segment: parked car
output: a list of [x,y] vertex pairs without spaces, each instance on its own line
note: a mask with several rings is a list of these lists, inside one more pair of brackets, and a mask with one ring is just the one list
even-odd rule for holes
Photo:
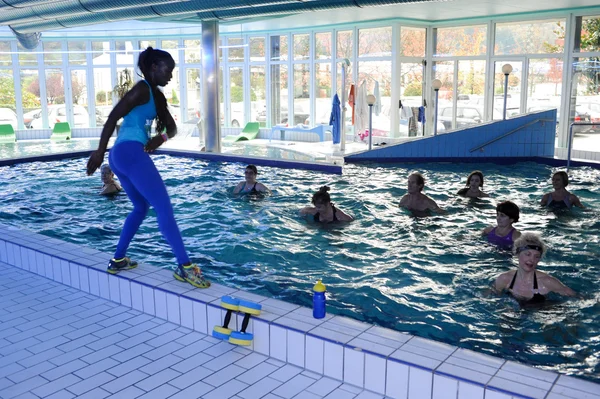
[[15,131],[17,128],[17,116],[15,112],[11,109],[9,108],[0,108],[0,124],[10,124],[13,128]]
[[[66,105],[50,105],[48,108],[48,116],[49,128],[52,129],[57,122],[67,122]],[[74,114],[74,128],[85,128],[89,127],[89,115],[85,107],[78,105],[73,106]],[[42,120],[42,116],[40,111],[39,117],[31,121],[30,127],[33,129],[43,129]]]
[[23,114],[23,120],[25,128],[30,128],[31,126],[30,125],[33,120],[40,117],[41,113],[41,109],[38,108]]
[[[294,114],[294,121],[293,125],[304,124],[309,124],[310,119],[310,115],[306,112],[300,108],[296,108]],[[288,124],[288,112],[287,107],[281,109],[280,117],[280,121],[277,123],[284,124]],[[256,121],[260,123],[266,123],[266,107],[257,114]]]
[[600,132],[600,104],[596,103],[590,103],[586,102],[584,103],[580,103],[575,107],[575,111],[574,122],[583,122],[598,123],[598,125],[587,126],[583,126],[579,127],[576,131],[578,133],[595,133]]

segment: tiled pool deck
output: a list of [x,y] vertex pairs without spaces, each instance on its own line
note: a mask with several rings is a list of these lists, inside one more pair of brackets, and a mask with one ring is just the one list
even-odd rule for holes
[[[116,276],[104,272],[109,254],[0,224],[0,398],[100,398],[109,397],[132,398],[303,398],[447,398],[458,399],[559,398],[600,399],[600,385],[359,322],[348,318],[329,315],[323,320],[314,320],[309,309],[215,284],[210,289],[200,290],[174,280],[169,272],[144,265]],[[255,333],[254,344],[246,349],[207,336],[214,326],[222,323],[224,312],[218,305],[224,293],[263,304],[263,313],[251,321],[248,331]],[[238,315],[231,321],[239,326],[242,318]]]

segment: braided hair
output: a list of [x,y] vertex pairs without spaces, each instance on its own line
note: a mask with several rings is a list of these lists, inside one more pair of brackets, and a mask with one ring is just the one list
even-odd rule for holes
[[[171,55],[166,51],[155,49],[149,47],[139,54],[138,67],[147,81],[153,64],[157,64],[164,61],[172,70],[175,66],[175,62]],[[157,114],[156,123],[156,132],[163,132],[166,128],[167,115],[168,113],[167,101],[162,91],[160,91],[156,85],[151,84]]]

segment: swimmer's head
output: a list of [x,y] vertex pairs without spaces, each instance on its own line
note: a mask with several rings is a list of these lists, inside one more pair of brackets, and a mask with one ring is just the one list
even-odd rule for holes
[[471,186],[471,183],[474,183],[476,187],[483,187],[484,181],[483,173],[479,170],[475,170],[468,175],[466,183],[467,186]]
[[516,255],[520,254],[522,252],[530,250],[538,251],[540,253],[540,257],[546,253],[547,247],[538,234],[527,232],[525,232],[514,242],[513,251]]
[[101,166],[101,177],[102,181],[106,184],[112,182],[114,177],[114,175],[109,165],[105,164]]
[[520,210],[518,206],[514,203],[510,201],[503,201],[505,202],[498,203],[496,209],[497,213],[502,213],[512,219],[514,223],[518,222],[520,214]]
[[322,186],[312,197],[312,204],[316,206],[321,205],[325,205],[329,204],[331,200],[328,191],[331,189],[327,186]]
[[558,171],[553,174],[552,179],[553,185],[556,189],[556,183],[562,184],[562,187],[567,187],[569,183],[568,174],[564,171]]
[[421,192],[424,188],[425,180],[424,178],[420,173],[416,172],[409,175],[408,180],[408,192],[411,193]]

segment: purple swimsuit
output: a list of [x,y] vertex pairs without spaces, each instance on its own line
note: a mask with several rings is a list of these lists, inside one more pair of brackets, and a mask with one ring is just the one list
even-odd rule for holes
[[496,227],[488,233],[487,238],[489,243],[503,247],[510,248],[513,246],[513,241],[512,236],[515,229],[514,226],[509,233],[505,236],[498,236],[496,233]]

